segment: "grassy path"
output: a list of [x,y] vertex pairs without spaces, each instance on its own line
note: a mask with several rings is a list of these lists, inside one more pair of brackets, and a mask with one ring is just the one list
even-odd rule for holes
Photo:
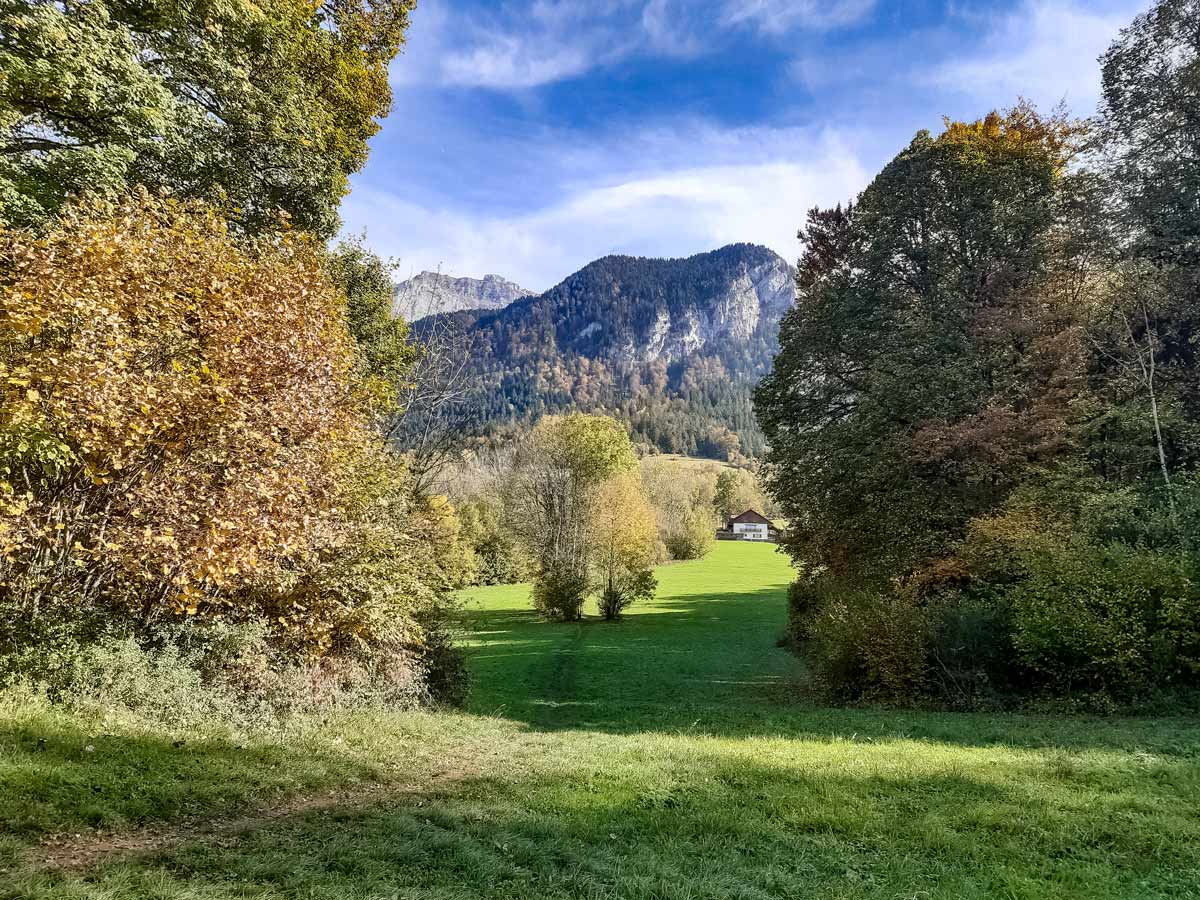
[[[1200,723],[1187,720],[1096,720],[815,709],[787,702],[800,664],[776,646],[788,569],[769,547],[723,543],[707,561],[661,569],[659,598],[618,623],[546,624],[527,611],[527,591],[513,586],[477,591],[468,606],[471,664],[477,680],[470,710],[461,714],[356,715],[300,724],[285,735],[208,737],[176,748],[169,735],[74,718],[47,709],[9,708],[0,734],[0,819],[9,827],[0,847],[0,898],[332,898],[336,900],[503,898],[658,898],[665,900],[805,898],[1200,898]],[[92,825],[127,830],[141,822],[204,821],[217,819],[211,834],[201,825],[70,871],[48,871],[29,864],[31,849],[53,832],[83,833]],[[264,800],[277,806],[246,831],[219,827]]]
[[474,712],[500,715],[541,728],[583,728],[622,732],[682,729],[747,731],[782,713],[779,703],[800,671],[793,654],[774,646],[781,629],[782,600],[791,574],[785,559],[768,546],[721,543],[704,563],[666,566],[659,570],[660,591],[656,601],[632,608],[624,621],[611,624],[593,617],[583,623],[547,624],[528,608],[528,586],[516,585],[474,591],[468,605],[475,686],[470,706]]

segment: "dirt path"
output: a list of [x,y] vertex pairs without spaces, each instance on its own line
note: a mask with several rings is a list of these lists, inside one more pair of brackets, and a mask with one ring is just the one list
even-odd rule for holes
[[420,785],[390,784],[374,784],[313,795],[297,795],[273,804],[256,806],[236,817],[199,819],[153,825],[127,831],[74,833],[49,836],[24,852],[24,862],[33,868],[45,871],[82,871],[113,859],[146,855],[177,849],[192,843],[201,842],[216,846],[232,846],[242,836],[279,820],[339,809],[364,809],[371,806],[419,796],[453,784],[471,775],[467,770],[454,770],[436,774]]

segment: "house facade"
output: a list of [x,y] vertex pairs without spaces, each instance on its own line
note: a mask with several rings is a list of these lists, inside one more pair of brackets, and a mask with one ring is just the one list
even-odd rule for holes
[[754,510],[748,510],[729,520],[727,529],[737,540],[768,541],[771,536],[771,521]]

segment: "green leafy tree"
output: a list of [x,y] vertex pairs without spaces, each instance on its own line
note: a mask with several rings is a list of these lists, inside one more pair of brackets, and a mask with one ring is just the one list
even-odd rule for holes
[[1096,371],[1106,410],[1094,429],[1109,463],[1153,474],[1170,505],[1176,505],[1173,475],[1200,464],[1200,260],[1200,220],[1195,213],[1200,190],[1200,123],[1195,115],[1200,102],[1200,10],[1193,1],[1161,0],[1123,31],[1103,58],[1103,97],[1100,120],[1100,162],[1104,165],[1113,239],[1107,243],[1111,282],[1093,334],[1098,348]]
[[795,306],[782,321],[779,356],[756,393],[757,413],[771,446],[768,482],[791,526],[790,550],[805,562],[887,578],[948,550],[967,520],[1001,501],[1026,469],[1064,450],[1073,393],[1083,367],[1076,313],[1078,268],[1063,247],[1067,167],[1078,129],[1060,117],[1043,118],[1027,106],[971,123],[950,123],[938,138],[923,132],[877,176],[851,209],[811,213]]
[[360,237],[339,243],[329,254],[328,268],[331,279],[345,295],[347,324],[358,348],[363,386],[369,395],[368,402],[384,418],[398,413],[403,386],[410,375],[418,350],[409,340],[408,325],[402,320],[392,315],[392,267],[366,247]]
[[413,0],[339,0],[315,5],[304,0],[231,0],[225,3],[193,3],[182,0],[0,0],[0,220],[10,225],[35,223],[54,213],[70,194],[89,192],[116,198],[135,183],[181,196],[224,200],[233,218],[252,231],[274,226],[283,212],[299,227],[329,238],[338,228],[337,206],[347,189],[347,177],[365,164],[368,140],[391,105],[386,68],[402,44]]
[[750,472],[740,469],[725,469],[718,476],[714,501],[714,507],[723,527],[730,518],[748,510],[763,512],[766,505],[766,501],[754,477]]

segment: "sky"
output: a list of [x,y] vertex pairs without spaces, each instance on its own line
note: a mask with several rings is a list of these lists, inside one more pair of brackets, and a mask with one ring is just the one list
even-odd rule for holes
[[594,259],[611,253],[678,258],[740,241],[765,244],[793,263],[802,251],[796,235],[808,208],[851,200],[920,129],[939,130],[943,116],[970,121],[1025,97],[1046,110],[1063,101],[1078,116],[1094,112],[1100,90],[1098,57],[1120,30],[1149,5],[1148,0],[494,0],[418,0],[404,50],[390,66],[394,103],[342,208],[346,233],[364,233],[371,248],[397,260],[399,279],[427,270],[462,276],[502,275],[533,291],[545,290]]

